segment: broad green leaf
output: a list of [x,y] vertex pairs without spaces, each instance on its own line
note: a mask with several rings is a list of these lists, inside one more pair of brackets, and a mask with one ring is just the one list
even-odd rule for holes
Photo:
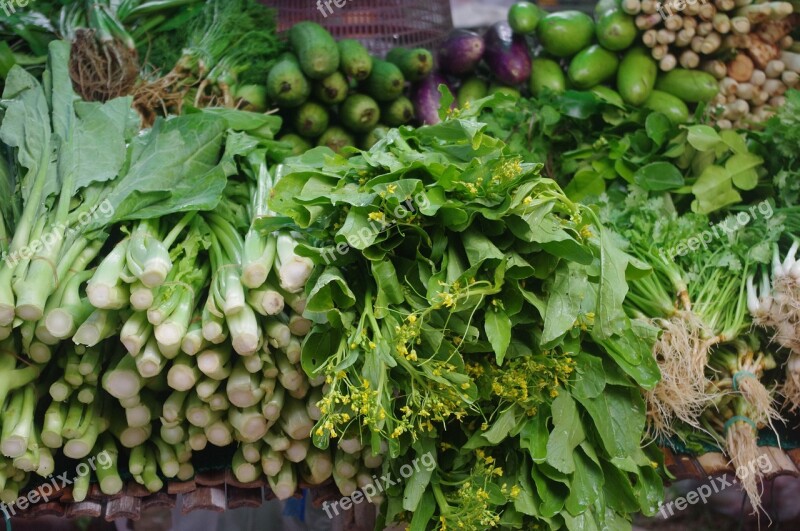
[[644,189],[650,191],[665,191],[674,190],[684,185],[684,179],[681,173],[675,165],[667,162],[653,162],[637,170],[634,176],[635,183]]
[[550,409],[547,405],[542,405],[536,415],[528,419],[524,424],[520,434],[520,445],[523,449],[527,449],[530,453],[532,460],[537,463],[544,463],[547,457],[547,444],[549,436],[549,430],[548,421]]
[[607,386],[602,394],[594,398],[576,398],[589,414],[598,433],[606,451],[612,459],[631,459],[639,466],[649,465],[650,461],[643,452],[640,445],[645,426],[645,417],[644,404],[638,389],[611,386]]
[[437,466],[426,466],[421,464],[424,455],[434,456],[437,455],[435,440],[429,438],[425,438],[417,441],[414,445],[416,463],[420,464],[419,468],[412,466],[413,472],[406,480],[403,497],[403,508],[408,511],[412,512],[416,511],[430,483],[432,474]]
[[705,125],[695,125],[687,127],[688,133],[687,140],[691,146],[700,151],[707,151],[715,148],[722,140],[720,136],[712,127]]
[[748,153],[748,150],[745,139],[743,135],[731,129],[721,131],[720,135],[724,143],[736,154],[744,154]]
[[427,488],[422,496],[413,513],[409,528],[409,531],[426,531],[435,511],[437,504],[432,490]]
[[585,439],[585,435],[575,402],[567,392],[562,389],[552,403],[553,429],[547,444],[547,457],[546,462],[562,473],[572,474],[575,470],[574,453],[575,448]]
[[737,203],[741,201],[741,197],[737,191],[733,188],[730,174],[725,168],[715,165],[711,165],[706,168],[693,186],[692,191],[698,200],[692,205],[692,210],[701,214],[708,214],[729,205]]
[[574,453],[575,472],[572,478],[570,493],[565,502],[565,507],[571,515],[577,516],[593,505],[601,495],[602,489],[604,482],[604,477],[600,466],[587,456],[581,448],[577,448]]
[[607,190],[605,180],[602,175],[597,172],[590,169],[585,169],[576,173],[564,189],[565,194],[573,201],[579,202],[588,197],[598,197]]
[[505,439],[517,423],[516,408],[512,407],[502,413],[487,431],[483,433],[483,437],[492,445],[497,445]]
[[622,251],[607,229],[602,229],[600,235],[600,275],[594,333],[601,337],[609,337],[623,329],[628,321],[622,308],[622,304],[628,291],[626,273],[630,256]]
[[[307,336],[303,343],[301,353],[301,366],[310,379],[317,376],[316,371],[326,363],[330,357],[336,353],[340,347],[341,335],[339,331],[330,331],[327,326],[320,325],[316,325]],[[343,370],[347,367],[340,367],[339,370]]]
[[162,217],[171,213],[195,210],[212,210],[218,205],[227,182],[227,176],[218,164],[222,149],[222,142],[225,132],[225,122],[220,118],[204,114],[194,114],[158,121],[144,143],[141,153],[131,166],[127,174],[115,180],[108,200],[115,212],[112,221]]
[[307,309],[312,312],[324,312],[335,309],[344,310],[351,308],[356,302],[356,297],[349,287],[342,273],[338,268],[332,267],[328,267],[324,271],[317,279],[313,287],[309,293],[307,301]]
[[745,153],[741,154],[736,154],[729,158],[724,168],[730,172],[733,183],[739,189],[748,191],[754,189],[758,183],[758,174],[756,169],[764,163],[764,160],[760,157],[751,153]]
[[495,353],[497,365],[502,365],[511,340],[511,321],[508,316],[503,310],[491,308],[487,308],[485,315],[485,331]]
[[668,133],[672,130],[672,125],[669,119],[664,114],[657,112],[653,112],[647,115],[645,122],[645,128],[648,136],[657,146],[661,146],[667,138]]
[[551,518],[560,512],[564,506],[564,502],[568,493],[567,489],[559,483],[550,480],[539,470],[537,465],[534,464],[531,468],[531,475],[537,490],[538,496],[542,501],[539,508],[541,516],[545,518]]
[[439,84],[438,90],[441,96],[440,98],[439,107],[438,111],[439,119],[443,121],[447,119],[451,107],[455,101],[455,97],[450,90],[445,84]]
[[571,391],[572,395],[577,398],[593,398],[598,396],[605,388],[606,382],[602,359],[585,353],[580,353],[572,357],[576,361],[575,370],[575,375],[573,385]]
[[588,278],[584,269],[573,264],[567,264],[559,267],[556,271],[547,302],[547,308],[545,313],[544,326],[541,341],[542,345],[548,345],[560,338],[569,330],[573,328],[581,312],[583,302],[589,289]]

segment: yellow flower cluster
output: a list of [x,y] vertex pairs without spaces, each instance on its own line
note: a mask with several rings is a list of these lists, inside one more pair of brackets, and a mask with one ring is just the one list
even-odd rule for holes
[[[369,381],[363,380],[359,386],[352,386],[342,370],[334,376],[330,375],[326,378],[326,382],[331,385],[331,389],[317,404],[323,417],[318,423],[315,432],[316,436],[323,436],[327,433],[332,439],[345,430],[347,425],[356,417],[360,417],[362,425],[366,426],[373,430],[379,430],[387,417],[387,413],[380,402],[378,390],[371,388]],[[345,392],[340,391],[340,387],[345,387]]]
[[469,363],[466,370],[475,377],[489,378],[492,393],[503,402],[516,404],[523,408],[530,416],[535,415],[539,405],[546,401],[547,397],[554,398],[558,393],[557,389],[563,382],[567,381],[574,370],[575,362],[571,357],[564,355],[557,355],[551,352],[546,352],[537,356],[512,359],[501,368],[491,363],[488,367],[488,371],[479,364]]

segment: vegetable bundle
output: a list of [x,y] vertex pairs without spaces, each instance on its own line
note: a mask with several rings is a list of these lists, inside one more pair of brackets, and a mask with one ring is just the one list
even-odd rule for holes
[[[318,266],[311,280],[306,309],[316,324],[303,345],[301,361],[309,376],[327,379],[312,440],[318,446],[356,444],[377,451],[387,441],[390,471],[429,452],[436,455],[437,469],[390,490],[379,522],[406,522],[414,529],[425,529],[433,519],[439,528],[549,525],[578,529],[622,525],[632,509],[653,513],[661,493],[656,447],[640,447],[646,412],[637,387],[653,388],[659,373],[650,352],[657,333],[653,326],[627,319],[622,305],[629,275],[635,276],[647,266],[621,251],[591,210],[569,201],[554,182],[539,175],[542,165],[522,163],[504,144],[486,134],[484,125],[462,117],[419,129],[394,129],[368,152],[344,158],[320,147],[290,162],[270,204],[274,211],[289,217],[316,242],[301,245],[298,252],[314,259]],[[596,487],[602,483],[626,495],[618,497]]]
[[[130,97],[101,104],[77,100],[67,73],[69,44],[57,40],[50,45],[50,69],[44,87],[20,67],[12,68],[7,80],[0,136],[10,157],[3,159],[3,185],[12,200],[2,203],[2,298],[0,348],[5,375],[0,397],[7,406],[0,437],[6,479],[0,499],[12,502],[32,472],[47,477],[58,453],[76,460],[104,450],[114,457],[112,466],[98,473],[101,491],[111,495],[123,488],[120,472],[127,472],[152,492],[161,489],[165,478],[189,479],[194,473],[192,455],[210,445],[226,447],[238,442],[230,464],[240,481],[251,481],[265,473],[279,498],[293,495],[300,480],[317,485],[331,477],[333,453],[311,447],[310,438],[323,381],[307,379],[300,366],[301,342],[312,324],[302,316],[306,303],[303,289],[312,271],[311,261],[296,254],[297,236],[287,231],[263,232],[257,225],[270,214],[265,205],[275,179],[267,161],[284,155],[283,146],[271,140],[280,125],[280,118],[221,108],[155,122],[154,128],[140,132]],[[347,458],[356,471],[380,465],[379,455],[360,457]],[[75,486],[74,499],[84,499],[90,484],[88,474]]]

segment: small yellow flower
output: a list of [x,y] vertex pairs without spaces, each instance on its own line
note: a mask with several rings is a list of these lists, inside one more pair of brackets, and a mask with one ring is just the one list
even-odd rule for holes
[[409,314],[408,319],[409,323],[413,324],[415,323],[417,319],[416,315],[412,315],[414,314],[410,315]]
[[382,221],[386,218],[383,212],[373,212],[368,215],[369,219],[373,221]]
[[397,188],[398,187],[394,184],[390,184],[392,185],[388,185],[387,188],[388,193],[393,194],[394,194]]

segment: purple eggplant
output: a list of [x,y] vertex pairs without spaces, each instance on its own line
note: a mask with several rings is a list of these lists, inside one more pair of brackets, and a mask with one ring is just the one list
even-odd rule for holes
[[[412,97],[418,120],[425,125],[433,125],[440,122],[439,113],[441,94],[439,91],[440,84],[445,84],[453,91],[444,77],[437,73],[434,73],[417,84],[413,92]],[[451,108],[456,108],[455,100]]]
[[531,61],[528,46],[523,36],[514,34],[513,30],[506,21],[496,23],[490,27],[484,37],[486,47],[485,60],[495,77],[501,82],[511,86],[515,86],[528,81],[531,74]]
[[466,30],[460,29],[452,31],[439,49],[439,67],[443,72],[458,76],[472,74],[484,55],[485,47],[484,39],[479,34]]

